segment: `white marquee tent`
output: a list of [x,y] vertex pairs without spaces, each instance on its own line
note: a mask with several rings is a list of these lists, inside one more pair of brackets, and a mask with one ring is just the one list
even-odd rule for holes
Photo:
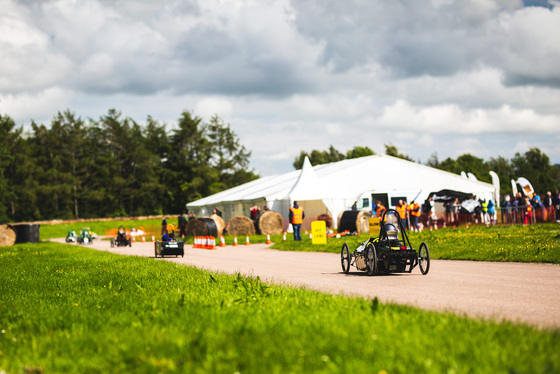
[[394,207],[400,197],[410,202],[414,199],[421,204],[431,192],[447,189],[473,194],[483,199],[494,199],[496,189],[493,185],[416,163],[385,155],[374,155],[355,159],[350,159],[312,167],[307,158],[302,169],[279,175],[265,177],[204,198],[187,204],[187,208],[198,216],[210,215],[215,207],[222,210],[225,221],[236,215],[249,215],[250,206],[257,205],[262,208],[266,205],[270,209],[278,212],[287,220],[292,201],[298,201],[303,207],[308,217],[324,213],[331,215],[335,221],[339,213],[350,208],[354,202],[358,202],[358,208],[371,210],[371,203],[378,199],[386,201],[389,207]]

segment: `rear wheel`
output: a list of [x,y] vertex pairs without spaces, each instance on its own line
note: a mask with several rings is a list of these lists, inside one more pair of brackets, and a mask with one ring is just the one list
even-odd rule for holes
[[426,243],[422,242],[419,248],[418,255],[418,260],[420,268],[422,274],[425,275],[429,272],[430,264],[430,258],[429,249]]
[[371,242],[369,242],[366,247],[366,263],[367,273],[370,275],[374,275],[377,271],[377,257],[376,250],[374,246]]
[[349,248],[347,243],[344,243],[341,250],[341,261],[342,269],[344,273],[348,274],[350,265],[350,257]]

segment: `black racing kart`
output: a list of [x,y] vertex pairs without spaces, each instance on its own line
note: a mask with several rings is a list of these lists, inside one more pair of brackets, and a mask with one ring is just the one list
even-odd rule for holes
[[115,238],[111,238],[111,247],[114,247],[127,246],[131,247],[132,241],[131,235],[127,235],[126,231],[125,231],[123,226],[120,226],[118,230],[117,235]]
[[418,265],[422,274],[426,276],[430,267],[430,258],[428,245],[424,242],[421,243],[417,252],[412,246],[410,242],[403,223],[398,213],[395,209],[388,209],[384,213],[380,222],[380,233],[378,238],[371,238],[361,244],[357,249],[350,253],[348,244],[344,243],[341,250],[341,259],[342,269],[344,273],[348,274],[351,265],[362,271],[366,271],[369,275],[380,274],[411,272]]

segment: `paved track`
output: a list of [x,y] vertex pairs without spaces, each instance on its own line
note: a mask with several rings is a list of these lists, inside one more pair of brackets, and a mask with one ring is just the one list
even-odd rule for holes
[[[487,319],[516,321],[540,327],[560,329],[560,265],[432,260],[429,275],[423,276],[417,267],[411,274],[371,276],[352,267],[349,275],[341,273],[340,255],[328,253],[285,252],[270,249],[264,244],[249,245],[229,246],[212,250],[199,249],[185,246],[185,257],[166,257],[165,260],[194,266],[212,271],[257,276],[266,281],[278,284],[297,286],[336,294],[357,295],[370,298],[377,297],[383,302],[391,302],[410,305],[429,310],[444,310],[472,317],[481,317]],[[109,241],[95,240],[92,248],[123,254],[154,257],[153,243],[135,243],[130,247],[110,248]]]

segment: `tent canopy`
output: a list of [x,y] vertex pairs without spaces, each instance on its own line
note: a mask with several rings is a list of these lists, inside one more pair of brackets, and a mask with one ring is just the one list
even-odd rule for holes
[[226,220],[235,212],[242,211],[246,216],[250,213],[244,209],[245,205],[263,202],[287,219],[290,204],[295,201],[321,200],[331,216],[336,219],[339,213],[347,209],[361,197],[379,193],[398,194],[406,197],[409,202],[416,197],[417,202],[423,202],[431,192],[446,189],[474,195],[480,198],[490,199],[494,196],[495,188],[490,184],[462,177],[458,175],[413,162],[385,155],[373,155],[365,157],[341,161],[312,167],[308,159],[304,160],[302,169],[279,175],[264,177],[187,204],[188,209],[198,210],[199,214],[204,214],[205,210],[211,211],[216,206],[221,206]]

